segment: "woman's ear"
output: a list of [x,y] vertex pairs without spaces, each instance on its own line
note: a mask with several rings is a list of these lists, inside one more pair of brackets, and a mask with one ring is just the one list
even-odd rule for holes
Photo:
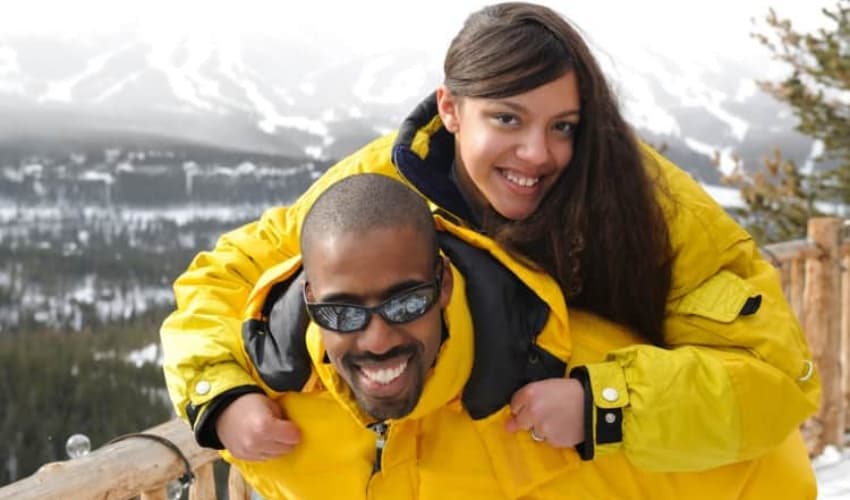
[[446,307],[450,300],[453,288],[453,275],[451,267],[451,261],[447,256],[441,255],[442,263],[441,291],[440,292],[439,305],[441,309]]
[[445,85],[441,85],[437,88],[436,95],[438,112],[446,130],[453,134],[457,132],[459,128],[459,100],[447,89]]

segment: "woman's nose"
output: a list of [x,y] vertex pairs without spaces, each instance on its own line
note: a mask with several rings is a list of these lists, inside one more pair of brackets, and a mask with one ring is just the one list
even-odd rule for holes
[[549,159],[550,155],[548,142],[545,131],[538,131],[531,130],[523,137],[521,142],[517,147],[517,157],[526,162],[537,165],[546,163]]

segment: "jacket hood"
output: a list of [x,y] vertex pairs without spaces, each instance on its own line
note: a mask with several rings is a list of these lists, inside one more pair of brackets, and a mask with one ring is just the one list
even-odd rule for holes
[[477,227],[478,222],[452,177],[451,171],[453,167],[455,155],[455,145],[454,136],[445,129],[437,111],[436,92],[426,98],[409,114],[400,127],[392,148],[392,161],[402,176],[423,195],[437,205],[437,211],[457,224],[470,224]]
[[[451,324],[451,333],[442,343],[433,366],[426,374],[423,389],[418,402],[412,412],[398,420],[418,419],[455,400],[459,400],[463,388],[472,368],[472,358],[473,341],[471,319],[467,311],[466,297],[463,292],[465,284],[462,276],[455,267],[451,266],[454,282],[451,299],[447,307],[442,311],[444,323]],[[307,348],[314,365],[317,375],[327,390],[358,420],[364,425],[374,422],[374,418],[362,411],[356,402],[350,389],[331,362],[327,359],[319,328],[311,321],[306,334]]]

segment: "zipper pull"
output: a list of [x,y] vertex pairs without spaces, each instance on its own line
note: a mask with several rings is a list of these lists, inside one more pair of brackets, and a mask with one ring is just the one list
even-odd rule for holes
[[369,425],[369,428],[376,433],[375,456],[372,472],[373,475],[381,470],[381,463],[383,450],[385,446],[388,429],[388,424],[382,421],[380,421]]

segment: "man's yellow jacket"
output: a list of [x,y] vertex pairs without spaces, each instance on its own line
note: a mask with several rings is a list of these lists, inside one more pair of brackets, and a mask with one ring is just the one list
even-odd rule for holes
[[[689,175],[647,147],[643,147],[646,163],[663,187],[658,195],[666,215],[674,257],[671,289],[663,333],[669,349],[637,344],[619,345],[602,331],[591,340],[605,356],[583,364],[579,371],[593,400],[588,438],[579,451],[586,460],[614,454],[645,470],[668,471],[701,470],[757,457],[775,447],[817,409],[821,387],[798,322],[784,298],[775,268],[761,257],[755,242],[711,199]],[[209,432],[217,404],[243,391],[258,390],[241,347],[241,327],[248,296],[264,271],[298,254],[300,224],[315,198],[337,179],[363,172],[379,173],[403,180],[425,195],[434,210],[456,223],[464,223],[462,199],[450,179],[453,137],[444,130],[431,99],[415,111],[398,132],[376,140],[332,167],[291,206],[269,209],[259,220],[222,236],[213,251],[200,253],[174,284],[177,308],[164,322],[161,332],[167,386],[178,413],[192,424],[202,445],[221,447],[216,437]],[[599,415],[612,409],[623,413],[611,429]],[[605,399],[604,388],[614,388],[618,397]],[[568,359],[569,367],[578,367],[577,360]]]
[[[311,324],[305,337],[299,322],[306,315],[296,309],[301,299],[297,256],[263,274],[251,297],[243,334],[243,349],[253,378],[301,429],[302,440],[292,453],[264,462],[239,461],[224,453],[265,499],[501,499],[712,499],[815,498],[815,483],[804,445],[796,430],[780,445],[759,458],[700,472],[648,472],[635,467],[621,452],[583,462],[574,449],[558,449],[531,439],[528,432],[506,432],[511,393],[528,381],[566,376],[566,361],[580,366],[602,361],[609,350],[632,345],[638,340],[616,325],[581,312],[571,312],[568,320],[560,291],[552,278],[520,266],[479,234],[437,220],[447,233],[440,234],[441,246],[451,259],[455,285],[449,304],[443,312],[445,335],[435,364],[427,376],[421,398],[410,415],[394,420],[376,423],[359,409],[347,386],[327,360],[318,328]],[[646,431],[664,434],[663,421]],[[729,415],[715,414],[715,418],[729,426]],[[490,252],[474,248],[483,244]]]

